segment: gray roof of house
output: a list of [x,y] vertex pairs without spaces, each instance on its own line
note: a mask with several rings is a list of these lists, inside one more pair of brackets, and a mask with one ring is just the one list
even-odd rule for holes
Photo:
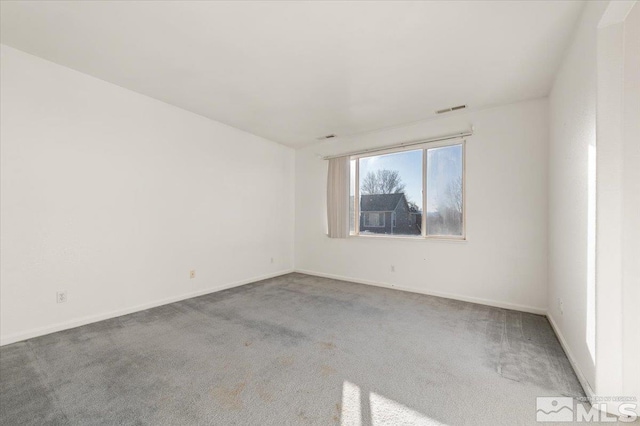
[[360,211],[394,211],[400,200],[404,199],[404,193],[395,193],[393,194],[384,194],[362,195],[360,203]]

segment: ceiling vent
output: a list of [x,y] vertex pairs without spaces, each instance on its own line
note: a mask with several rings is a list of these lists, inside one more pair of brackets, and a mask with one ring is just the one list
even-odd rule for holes
[[467,105],[458,105],[460,106],[456,106],[439,110],[436,111],[436,114],[441,114],[459,110],[467,108]]
[[335,138],[338,136],[334,134],[331,134],[317,138],[317,140],[326,140],[330,139]]

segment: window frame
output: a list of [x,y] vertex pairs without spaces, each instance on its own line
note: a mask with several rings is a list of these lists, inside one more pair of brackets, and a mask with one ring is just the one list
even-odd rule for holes
[[[429,142],[418,145],[404,146],[377,151],[353,155],[349,157],[350,161],[354,160],[355,168],[354,178],[355,182],[353,206],[354,210],[354,227],[353,232],[348,233],[350,238],[383,238],[418,240],[442,240],[454,242],[458,242],[467,241],[467,230],[466,215],[467,209],[466,198],[466,138],[456,139],[437,142]],[[422,202],[421,235],[392,235],[382,234],[378,235],[360,234],[360,217],[362,213],[360,210],[360,159],[417,150],[422,150]],[[427,151],[430,149],[460,145],[462,148],[462,235],[429,235],[427,232],[427,217],[426,213],[427,201]]]

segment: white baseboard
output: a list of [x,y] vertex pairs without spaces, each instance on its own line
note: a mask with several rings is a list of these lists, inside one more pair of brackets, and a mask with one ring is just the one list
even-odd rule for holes
[[587,397],[591,398],[595,396],[595,394],[589,383],[576,362],[575,358],[560,329],[550,313],[547,313],[547,317],[550,323],[552,328],[558,339],[573,369],[576,374],[581,385]]
[[546,309],[524,305],[510,303],[481,298],[465,296],[457,294],[441,292],[427,291],[380,282],[360,279],[349,277],[323,273],[319,272],[301,269],[295,269],[295,272],[321,277],[346,281],[400,290],[408,292],[428,295],[490,306],[542,315],[547,315]]
[[[551,314],[548,314],[547,317],[551,325],[553,330],[558,338],[565,353],[587,397],[591,400],[595,400],[596,394],[585,377],[577,363],[564,337]],[[616,417],[616,410],[612,410],[613,406],[609,402],[605,406],[608,410],[604,410],[600,404],[596,405],[597,409],[608,414],[608,415]],[[616,409],[617,405],[615,405]]]
[[[575,358],[560,329],[550,313],[548,313],[547,317],[551,325],[553,330],[558,338],[565,353],[587,397],[591,400],[595,400],[597,396],[593,389],[582,372],[575,360]],[[608,414],[608,415],[616,417],[618,415],[614,407],[617,409],[617,405],[610,402],[603,406],[608,410],[604,410],[600,404],[596,405],[597,409]]]
[[234,282],[220,286],[154,301],[134,306],[104,313],[84,317],[60,323],[11,334],[0,337],[0,346],[6,345],[36,337],[85,325],[104,320],[113,318],[179,301],[212,293],[283,275],[293,272],[293,268]]

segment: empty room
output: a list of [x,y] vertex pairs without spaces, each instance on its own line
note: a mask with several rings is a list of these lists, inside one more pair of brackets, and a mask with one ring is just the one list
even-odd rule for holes
[[640,424],[640,21],[638,1],[0,1],[0,425],[426,425]]

